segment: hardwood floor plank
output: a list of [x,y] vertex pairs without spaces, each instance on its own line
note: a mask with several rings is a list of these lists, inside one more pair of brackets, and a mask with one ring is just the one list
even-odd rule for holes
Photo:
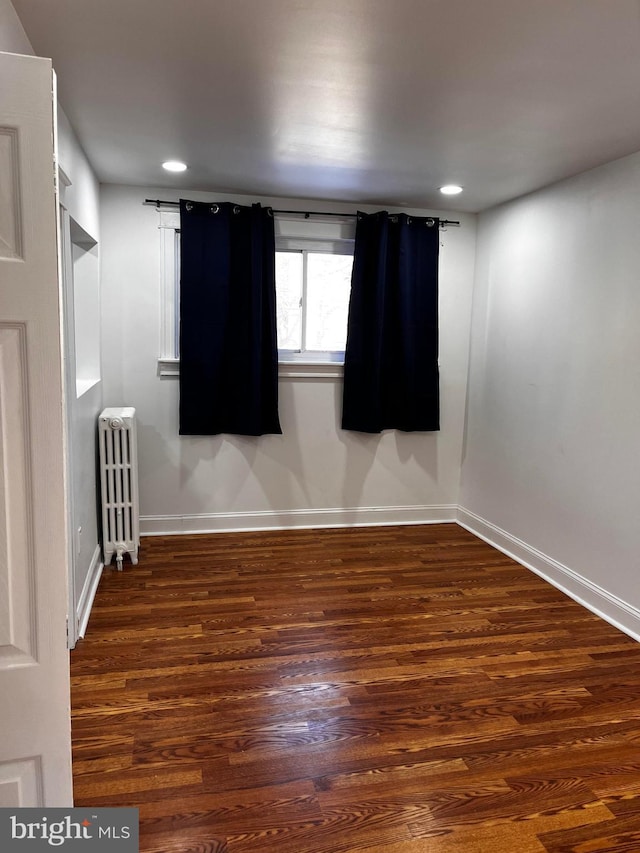
[[202,783],[202,773],[200,768],[190,768],[183,771],[178,770],[166,771],[140,772],[136,769],[125,772],[98,772],[91,774],[80,774],[74,778],[74,795],[81,800],[81,805],[89,805],[88,795],[99,797],[104,794],[112,794],[118,792],[125,794],[136,792],[180,786],[188,786]]
[[138,566],[103,572],[86,636],[72,653],[72,718],[76,804],[139,807],[142,853],[482,853],[595,853],[640,851],[640,646],[505,556],[454,524],[159,537],[144,539]]

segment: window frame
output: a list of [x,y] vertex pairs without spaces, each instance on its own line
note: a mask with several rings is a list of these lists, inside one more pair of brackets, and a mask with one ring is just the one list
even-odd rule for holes
[[[158,359],[158,376],[163,377],[179,377],[180,371],[177,312],[178,308],[178,266],[179,262],[178,239],[180,228],[180,213],[176,210],[159,210],[160,254],[160,344],[161,354]],[[352,255],[355,239],[355,217],[330,215],[309,217],[302,213],[275,214],[276,251],[295,252],[322,252],[330,254]],[[344,351],[306,351],[278,350],[279,378],[333,379],[342,377],[344,359]]]

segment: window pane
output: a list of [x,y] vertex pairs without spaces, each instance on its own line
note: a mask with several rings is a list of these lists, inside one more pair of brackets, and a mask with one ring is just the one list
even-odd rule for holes
[[302,311],[302,281],[303,259],[302,254],[298,252],[276,252],[276,295],[278,348],[300,351],[301,347]]
[[345,351],[348,309],[353,256],[318,253],[309,253],[307,257],[307,329],[306,348],[310,350],[331,351]]

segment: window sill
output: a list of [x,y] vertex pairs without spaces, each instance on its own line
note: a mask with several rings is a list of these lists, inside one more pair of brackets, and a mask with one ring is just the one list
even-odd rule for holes
[[96,378],[80,380],[76,380],[76,398],[78,399],[88,392],[94,387],[100,383],[100,377]]
[[339,362],[313,362],[291,361],[280,361],[278,370],[279,378],[292,379],[311,379],[315,380],[330,379],[337,379],[342,378],[343,372],[343,363]]
[[180,363],[179,359],[173,358],[158,358],[158,376],[163,377],[179,377],[180,373]]
[[[338,379],[343,376],[343,364],[338,362],[298,362],[288,361],[279,363],[278,375],[280,379],[309,379],[313,380]],[[169,358],[159,358],[158,363],[158,376],[179,378],[180,370],[180,364],[179,359]]]

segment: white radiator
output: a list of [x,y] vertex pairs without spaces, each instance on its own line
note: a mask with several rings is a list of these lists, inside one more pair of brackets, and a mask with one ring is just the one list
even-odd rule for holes
[[138,563],[139,529],[137,451],[135,408],[105,408],[99,416],[98,429],[102,506],[103,550],[105,566],[109,564],[115,553],[118,570],[122,570],[123,555],[128,552],[133,564]]

